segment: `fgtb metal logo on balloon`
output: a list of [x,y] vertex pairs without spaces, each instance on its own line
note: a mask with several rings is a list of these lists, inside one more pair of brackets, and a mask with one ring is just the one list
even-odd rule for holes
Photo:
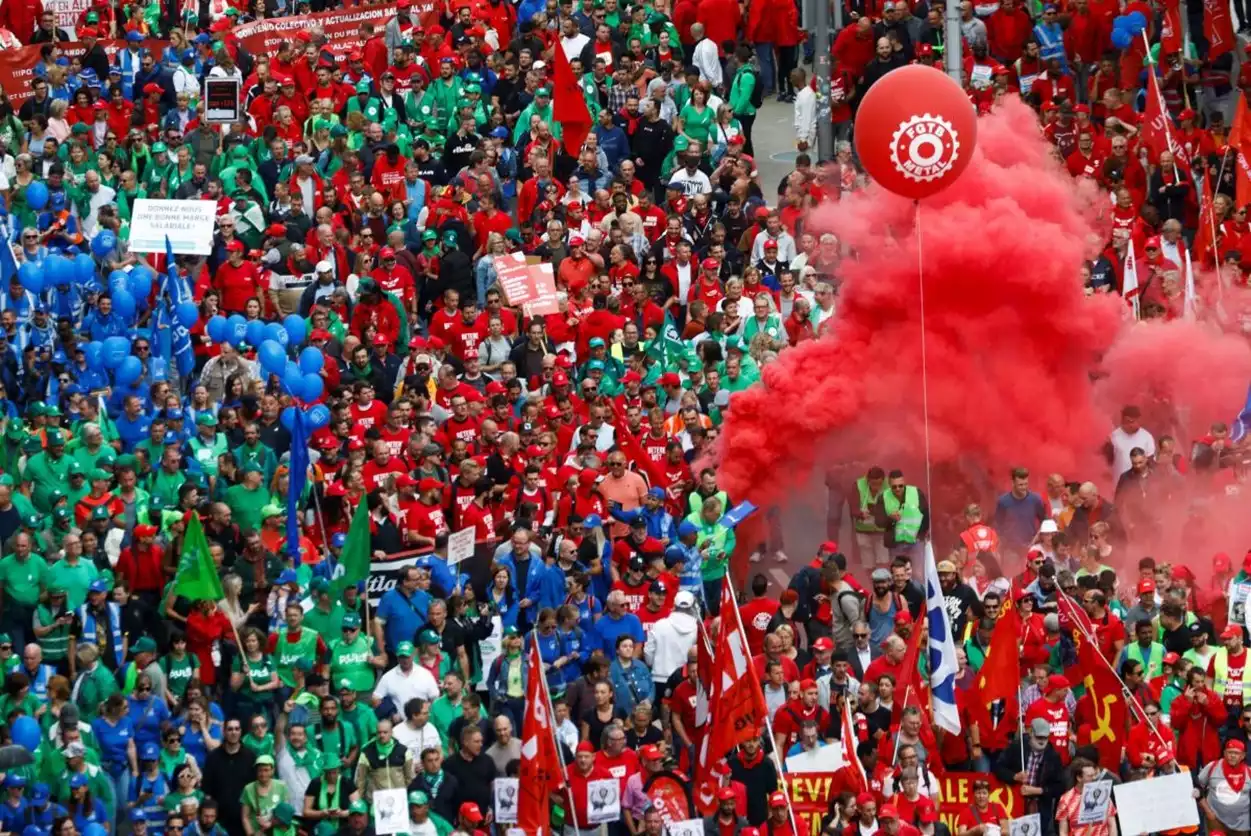
[[915,115],[900,123],[893,135],[890,149],[892,162],[899,173],[911,180],[922,182],[938,180],[952,170],[960,154],[959,135],[949,121],[938,115],[926,113]]

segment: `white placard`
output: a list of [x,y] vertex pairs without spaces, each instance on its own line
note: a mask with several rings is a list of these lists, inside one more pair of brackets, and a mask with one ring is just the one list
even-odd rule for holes
[[789,773],[835,772],[842,768],[844,764],[842,746],[836,745],[825,745],[816,749],[787,757],[785,761],[785,769]]
[[518,819],[519,791],[519,778],[496,778],[493,783],[493,790],[494,820],[498,823],[516,823]]
[[[481,657],[481,670],[490,671],[495,661],[502,653],[503,626],[501,617],[497,615],[492,617],[492,631],[489,637],[479,642],[479,650]],[[477,686],[477,690],[485,692],[488,688],[488,681],[484,676]]]
[[376,834],[388,834],[407,833],[411,827],[408,811],[407,794],[404,788],[380,790],[374,790],[372,802],[374,826]]
[[668,836],[703,836],[704,832],[704,827],[702,819],[689,819],[668,824],[665,829]]
[[1132,836],[1197,826],[1199,822],[1198,808],[1193,796],[1191,773],[1180,772],[1174,774],[1150,778],[1118,785],[1113,788],[1122,836]]
[[474,527],[470,527],[455,532],[449,535],[447,543],[447,563],[450,568],[473,556],[476,540]]
[[1041,821],[1040,814],[1037,813],[1029,815],[1011,819],[1009,823],[1009,836],[1041,836]]
[[1081,804],[1079,811],[1078,824],[1083,825],[1103,823],[1107,818],[1112,795],[1112,780],[1104,780],[1087,783],[1083,786]]
[[166,237],[170,240],[174,254],[190,254],[206,256],[212,254],[217,205],[214,201],[196,200],[168,200],[140,198],[135,201],[131,223],[129,245],[130,251],[146,253],[166,253]]
[[587,797],[586,802],[587,818],[588,822],[593,825],[618,821],[621,817],[620,800],[620,782],[614,778],[588,781],[586,787]]

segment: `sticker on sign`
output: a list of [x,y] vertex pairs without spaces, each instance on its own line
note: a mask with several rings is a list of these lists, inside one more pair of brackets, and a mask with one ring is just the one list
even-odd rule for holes
[[131,251],[149,253],[166,252],[166,237],[170,241],[175,254],[211,255],[212,250],[217,204],[211,201],[192,201],[149,199],[137,199],[135,204],[131,225],[129,244]]

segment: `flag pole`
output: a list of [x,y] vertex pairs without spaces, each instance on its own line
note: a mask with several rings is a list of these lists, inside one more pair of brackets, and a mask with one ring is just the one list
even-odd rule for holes
[[[793,833],[800,834],[788,786],[784,780],[785,772],[784,763],[777,749],[776,739],[771,718],[766,711],[764,718],[767,732],[772,745],[771,749],[775,766],[787,805],[787,810]],[[728,570],[723,579],[729,590],[733,614],[739,634],[745,636],[743,632],[741,615],[739,611],[731,575]],[[722,630],[725,630],[724,620],[725,614],[720,614],[723,620]]]
[[539,685],[543,695],[550,720],[548,724],[551,737],[560,763],[562,782],[566,797],[569,804],[569,819],[574,821],[576,830],[576,813],[572,791],[568,778],[567,764],[564,759],[560,741],[555,732],[555,714],[544,672],[541,667],[542,663],[540,656],[540,669],[537,673],[541,678]]
[[[1144,708],[1128,687],[1113,665],[1104,656],[1093,634],[1087,631],[1079,619],[1072,619],[1077,628],[1085,638],[1098,658],[1118,681],[1121,685],[1123,695],[1127,697],[1134,708],[1142,717],[1146,717]],[[1168,747],[1168,743],[1154,724],[1148,723],[1160,743]],[[1068,601],[1070,606],[1080,609],[1080,605],[1070,596],[1062,590],[1058,590]]]

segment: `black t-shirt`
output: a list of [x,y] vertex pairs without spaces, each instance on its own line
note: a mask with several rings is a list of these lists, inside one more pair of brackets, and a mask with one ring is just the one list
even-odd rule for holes
[[[320,794],[323,782],[324,776],[313,779],[308,786],[305,794],[305,798],[314,798],[315,809],[330,809],[347,810],[351,802],[350,796],[357,790],[353,780],[341,771],[339,779],[339,792],[336,805],[329,808],[322,808],[320,801]],[[333,796],[328,788],[327,797],[327,804]]]
[[456,133],[448,137],[444,149],[442,159],[447,170],[451,172],[459,172],[469,165],[471,156],[478,148],[482,141],[481,137],[472,132],[466,136]]
[[602,720],[598,717],[596,709],[593,708],[582,716],[581,721],[587,724],[589,731],[588,739],[594,746],[597,751],[601,748],[600,744],[604,729],[614,720],[619,720],[623,722],[627,719],[625,712],[618,710],[614,708],[611,717],[607,720]]
[[968,584],[959,583],[951,591],[944,591],[945,606],[950,621],[953,636],[962,636],[970,618],[981,618],[984,611],[981,603],[976,594]]
[[637,733],[632,726],[626,728],[626,732],[627,747],[636,751],[644,745],[651,744],[658,745],[663,739],[663,732],[653,724],[649,724],[642,734]]

